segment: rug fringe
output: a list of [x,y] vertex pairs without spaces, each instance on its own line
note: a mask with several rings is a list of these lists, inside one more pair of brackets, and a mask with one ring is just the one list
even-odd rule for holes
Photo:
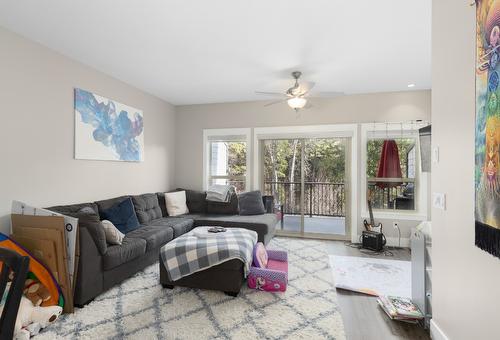
[[500,258],[500,229],[494,228],[488,225],[482,223],[478,221],[475,221],[475,245],[481,249],[487,252],[496,257]]

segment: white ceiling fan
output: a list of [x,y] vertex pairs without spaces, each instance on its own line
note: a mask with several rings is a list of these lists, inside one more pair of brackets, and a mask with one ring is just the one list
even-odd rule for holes
[[308,102],[308,98],[321,97],[336,97],[340,96],[344,94],[343,92],[313,93],[311,91],[315,84],[314,82],[307,82],[305,81],[299,82],[299,78],[302,76],[302,72],[296,71],[290,73],[295,80],[295,84],[283,93],[277,92],[272,92],[256,91],[256,94],[269,96],[280,97],[281,99],[271,102],[263,106],[269,106],[280,103],[287,102],[288,105],[297,112],[299,110],[305,107]]

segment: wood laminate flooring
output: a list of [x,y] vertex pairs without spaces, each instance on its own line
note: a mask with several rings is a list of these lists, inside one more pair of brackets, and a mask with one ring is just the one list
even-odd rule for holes
[[[400,339],[423,340],[431,340],[428,332],[419,326],[391,320],[378,305],[374,297],[345,290],[337,289],[338,300],[344,322],[346,334],[348,340],[387,340]],[[391,250],[394,256],[386,256],[382,254],[374,255],[368,255],[362,252],[358,249],[347,246],[343,241],[331,241],[328,245],[328,254],[335,255],[367,257],[372,256],[378,258],[401,260],[411,260],[410,250],[406,248],[394,250]]]

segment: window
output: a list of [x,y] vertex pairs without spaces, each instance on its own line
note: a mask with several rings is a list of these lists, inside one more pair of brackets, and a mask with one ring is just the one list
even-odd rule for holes
[[366,165],[367,187],[367,198],[371,200],[372,208],[377,209],[404,210],[415,210],[415,204],[416,186],[415,188],[416,164],[416,138],[369,138],[366,145],[367,151]]
[[249,178],[248,174],[249,162],[250,129],[206,129],[204,132],[204,188],[206,189],[211,185],[218,184],[235,186],[237,192],[242,192],[250,189]]
[[246,190],[246,172],[247,146],[245,141],[210,141],[210,162],[209,185],[218,184],[227,184],[235,186],[238,193]]
[[427,218],[428,182],[428,173],[422,172],[420,161],[420,151],[418,130],[427,124],[423,122],[408,123],[375,123],[361,124],[361,187],[361,218],[369,218],[368,199],[370,199],[375,218],[381,218],[409,220],[422,220]]

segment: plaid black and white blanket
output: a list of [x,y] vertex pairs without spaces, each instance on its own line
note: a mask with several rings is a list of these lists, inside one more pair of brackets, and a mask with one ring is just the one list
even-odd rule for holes
[[257,232],[240,228],[227,228],[226,232],[218,233],[208,233],[207,230],[211,227],[199,227],[173,240],[162,247],[160,251],[162,260],[171,280],[175,281],[183,277],[233,259],[239,259],[244,263],[245,273],[245,278],[249,270],[252,260],[254,246],[257,241]]

